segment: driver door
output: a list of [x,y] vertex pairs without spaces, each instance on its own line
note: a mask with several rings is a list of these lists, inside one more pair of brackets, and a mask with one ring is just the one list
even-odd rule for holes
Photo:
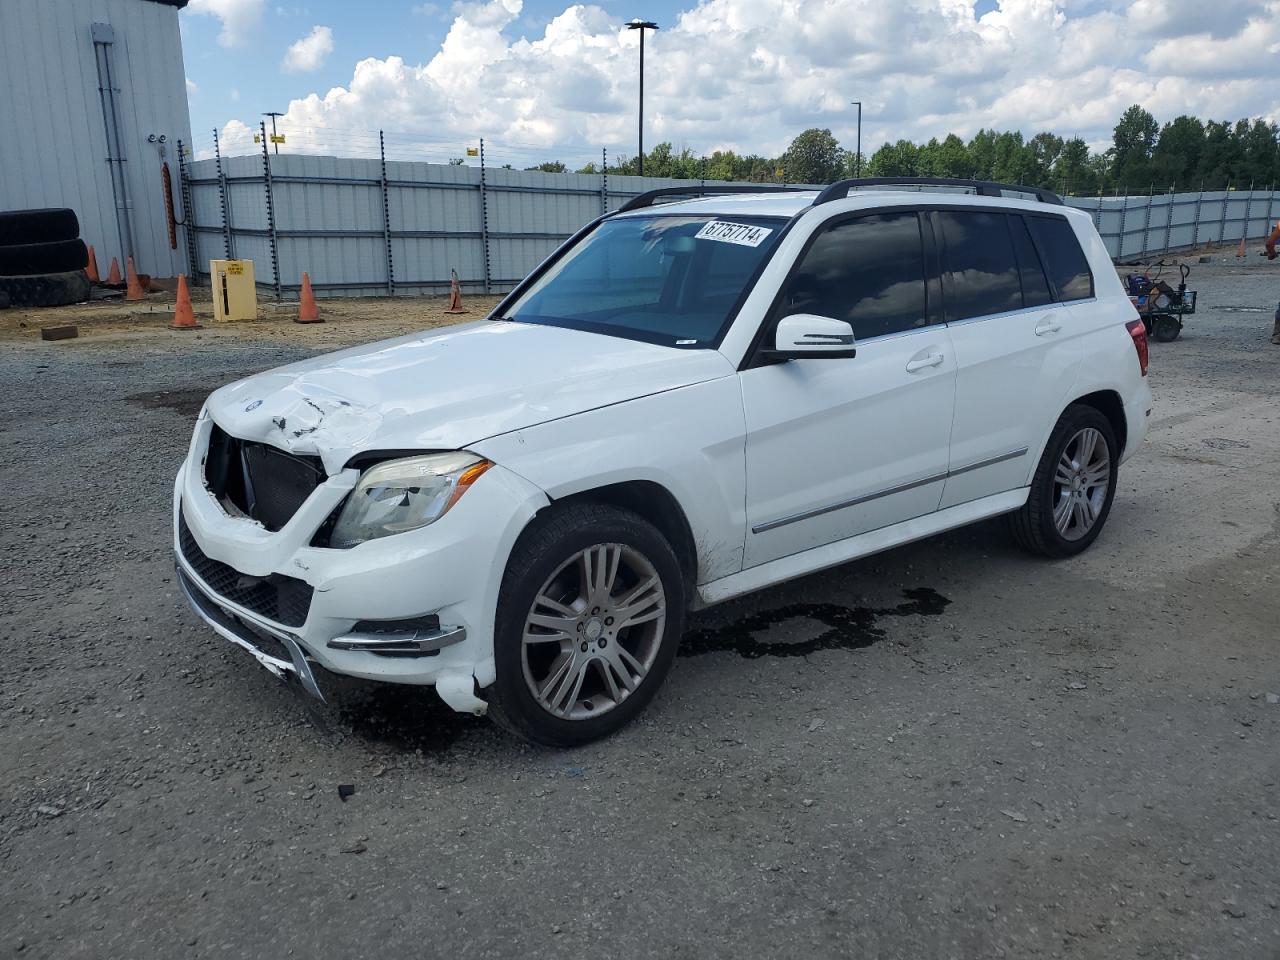
[[764,347],[773,346],[773,328],[782,317],[802,312],[848,321],[856,338],[856,357],[844,359],[818,358],[748,366],[740,375],[746,421],[747,527],[744,562],[746,568],[937,511],[946,477],[957,368],[947,328],[941,323],[939,278],[930,222],[913,210],[841,217],[820,228],[800,255],[768,319]]

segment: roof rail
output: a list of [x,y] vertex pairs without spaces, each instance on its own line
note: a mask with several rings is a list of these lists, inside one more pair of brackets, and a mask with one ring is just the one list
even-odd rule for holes
[[813,206],[846,198],[852,189],[871,186],[942,186],[967,188],[982,196],[1000,197],[1007,191],[1034,195],[1041,202],[1062,205],[1064,201],[1055,193],[1046,189],[1024,185],[1012,185],[980,180],[932,177],[877,177],[873,178],[857,178],[841,180],[824,188],[814,201]]
[[794,192],[814,189],[814,188],[765,185],[746,185],[669,187],[647,191],[632,198],[622,205],[616,212],[621,213],[640,208],[652,206],[660,198],[670,196],[687,196],[691,197],[715,195]]

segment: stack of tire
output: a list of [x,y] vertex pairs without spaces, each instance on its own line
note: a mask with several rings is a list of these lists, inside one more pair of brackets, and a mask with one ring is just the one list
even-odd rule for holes
[[73,210],[64,208],[0,212],[0,306],[27,307],[58,306],[87,300],[90,295],[90,283],[85,272],[88,261],[87,248],[79,236],[78,220]]

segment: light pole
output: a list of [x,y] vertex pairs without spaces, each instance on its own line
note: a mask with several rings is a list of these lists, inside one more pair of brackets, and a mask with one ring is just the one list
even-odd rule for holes
[[659,29],[658,25],[651,21],[642,21],[637,19],[627,23],[628,30],[640,30],[639,79],[638,123],[638,175],[643,176],[644,155],[643,148],[643,103],[644,81],[644,52],[645,30],[650,29],[655,30]]
[[858,110],[857,121],[857,133],[854,174],[855,178],[860,177],[861,157],[861,133],[862,105],[862,101],[852,101],[851,103],[857,106]]
[[279,154],[278,141],[275,139],[277,135],[276,128],[276,118],[284,115],[283,113],[274,111],[264,112],[263,116],[269,116],[272,120],[272,140],[275,154]]

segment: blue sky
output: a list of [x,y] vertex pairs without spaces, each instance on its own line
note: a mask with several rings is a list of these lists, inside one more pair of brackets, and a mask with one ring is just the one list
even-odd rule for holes
[[[285,110],[289,100],[350,82],[354,63],[365,58],[397,55],[412,63],[424,62],[438,51],[454,19],[452,1],[416,2],[409,0],[365,0],[364,4],[343,0],[309,0],[305,3],[265,3],[259,29],[254,30],[247,42],[229,48],[218,43],[222,23],[215,16],[181,15],[186,73],[196,88],[189,96],[193,132],[201,136],[235,116],[245,119],[269,110]],[[287,47],[305,35],[318,23],[333,30],[334,48],[320,68],[312,72],[284,73],[279,68]],[[538,35],[568,4],[561,0],[526,0],[520,17],[504,31],[509,36]],[[671,0],[625,6],[616,0],[606,0],[598,5],[615,15],[619,24],[636,17],[664,25],[674,22],[676,12],[687,6]]]
[[634,153],[636,79],[635,34],[621,29],[633,17],[655,20],[664,28],[647,43],[646,143],[666,140],[704,154],[723,147],[776,156],[806,126],[828,127],[850,148],[857,128],[850,99],[864,102],[863,146],[868,153],[885,140],[971,134],[983,127],[1084,136],[1094,146],[1104,146],[1121,111],[1136,101],[1164,120],[1185,112],[1228,119],[1255,115],[1280,120],[1280,0],[879,0],[653,0],[636,6],[613,0],[575,6],[562,0],[311,0],[192,0],[181,16],[195,145],[209,146],[215,126],[231,149],[252,149],[252,132],[264,110],[281,110],[289,149],[357,155],[376,153],[377,131],[385,128],[397,149],[454,156],[483,136],[499,159],[521,164],[554,157],[579,164],[605,148]]

